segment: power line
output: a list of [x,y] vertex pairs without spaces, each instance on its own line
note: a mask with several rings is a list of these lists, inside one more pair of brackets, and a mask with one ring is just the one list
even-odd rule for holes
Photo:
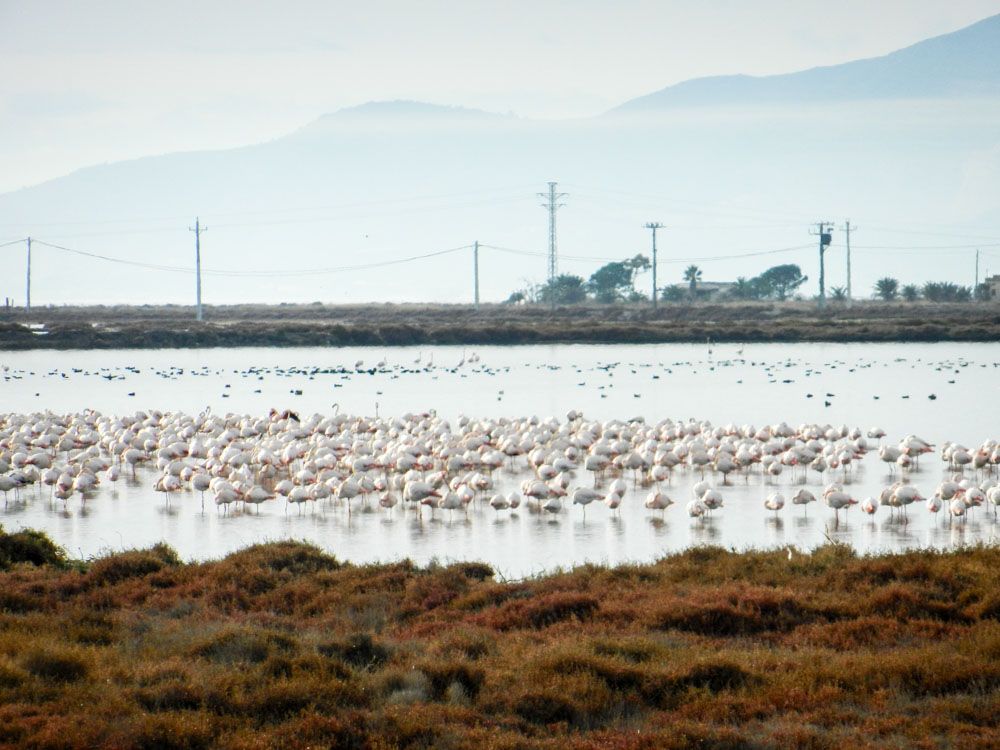
[[[242,271],[202,268],[202,274],[224,277],[244,277],[248,278],[259,277],[286,277],[358,271],[407,263],[457,252],[471,248],[471,243],[463,246],[394,259],[361,264],[332,267],[291,270],[252,270]],[[153,270],[175,272],[191,274],[196,272],[193,268],[146,263],[85,251],[35,239],[33,243],[90,258]]]
[[113,257],[87,251],[72,248],[47,242],[42,240],[34,239],[33,243],[54,249],[82,256],[100,260],[154,270],[185,273],[192,273],[192,269],[188,268],[158,264],[154,264]]
[[[721,261],[751,257],[756,257],[790,252],[799,251],[814,246],[810,243],[795,246],[766,250],[756,250],[727,255],[678,258],[660,261],[659,263],[681,264],[685,263]],[[541,257],[546,256],[544,252],[525,250],[484,244],[480,244],[481,247],[524,256]],[[621,258],[590,256],[560,255],[563,260],[598,262],[618,262]]]
[[871,250],[909,250],[913,251],[926,250],[931,251],[956,249],[976,249],[986,247],[1000,247],[1000,242],[995,243],[983,243],[966,245],[874,245],[854,246],[854,249]]
[[[204,212],[213,219],[234,216],[264,216],[272,214],[348,209],[408,202],[423,202],[456,197],[494,193],[505,193],[526,190],[532,186],[522,185],[466,190],[455,192],[414,196],[405,196],[365,201],[355,201],[344,203],[266,209],[247,209],[238,211],[216,212]],[[129,219],[113,219],[38,223],[27,222],[37,227],[81,226],[151,222],[181,221],[187,217],[176,216],[140,217]],[[23,226],[26,222],[2,222],[0,226]],[[527,196],[522,195],[521,200],[526,200]]]
[[[649,200],[696,206],[705,206],[718,209],[719,204],[708,201],[700,201],[677,198],[660,194],[645,193],[627,190],[582,186],[573,184],[568,186],[576,190],[584,190],[597,193],[614,194],[643,198]],[[801,215],[791,211],[732,206],[728,210],[724,208],[718,212],[736,216],[740,214],[759,214],[792,219],[799,219]]]

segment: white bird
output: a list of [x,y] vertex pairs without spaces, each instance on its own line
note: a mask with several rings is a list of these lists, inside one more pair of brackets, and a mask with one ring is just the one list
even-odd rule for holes
[[572,501],[574,505],[581,505],[585,515],[586,506],[595,501],[603,500],[604,496],[599,493],[595,490],[588,488],[581,487],[574,490],[572,497]]
[[655,490],[648,494],[644,504],[647,509],[663,511],[675,502],[665,494]]
[[501,493],[496,493],[490,500],[490,506],[497,512],[510,508],[510,501]]
[[785,497],[780,493],[773,493],[768,495],[764,502],[765,508],[771,511],[775,512],[775,514],[783,508],[785,503]]
[[699,500],[692,500],[687,504],[686,509],[689,516],[693,518],[699,518],[703,517],[707,510],[706,506]]

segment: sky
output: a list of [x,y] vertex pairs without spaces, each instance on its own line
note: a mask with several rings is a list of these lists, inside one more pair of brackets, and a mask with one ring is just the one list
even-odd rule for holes
[[1000,11],[998,0],[840,0],[618,0],[448,1],[230,0],[43,0],[0,0],[0,193],[35,184],[85,166],[169,152],[238,146],[277,138],[329,112],[374,100],[410,99],[548,119],[589,117],[635,97],[690,78],[726,73],[773,74],[883,54],[934,35],[950,32]]

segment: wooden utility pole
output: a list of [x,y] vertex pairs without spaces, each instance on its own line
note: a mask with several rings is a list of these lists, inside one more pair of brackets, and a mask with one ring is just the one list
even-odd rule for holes
[[651,222],[644,224],[645,228],[650,229],[652,233],[652,263],[651,267],[652,275],[652,304],[654,311],[658,305],[657,274],[657,256],[656,233],[658,229],[663,228],[664,224],[657,222]]
[[852,227],[849,220],[845,222],[844,232],[845,231],[846,252],[847,302],[849,307],[852,303],[852,286],[851,263],[851,247],[850,243]]
[[31,309],[31,256],[32,240],[30,236],[26,238],[27,246],[26,284],[26,298],[25,309],[26,313],[30,313]]
[[475,309],[478,311],[480,307],[479,273],[479,242],[476,240],[473,247],[474,285],[474,301]]
[[196,321],[203,321],[201,278],[200,237],[200,234],[207,231],[209,227],[201,227],[197,216],[194,228],[188,228],[195,233],[196,241]]
[[819,294],[818,305],[821,310],[825,307],[825,262],[824,257],[825,251],[832,241],[832,232],[833,224],[830,222],[816,222],[817,231],[813,233],[819,237]]

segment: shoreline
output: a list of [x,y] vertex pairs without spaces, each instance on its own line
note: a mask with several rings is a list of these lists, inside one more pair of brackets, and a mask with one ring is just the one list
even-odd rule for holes
[[783,343],[1000,342],[1000,304],[954,304],[858,302],[850,307],[832,304],[820,313],[812,302],[664,305],[654,312],[646,305],[588,305],[560,307],[485,305],[479,310],[470,305],[242,305],[206,308],[206,322],[195,322],[192,308],[182,306],[84,307],[39,307],[28,313],[12,310],[0,313],[0,350],[195,348],[236,347],[502,345],[561,344]]

